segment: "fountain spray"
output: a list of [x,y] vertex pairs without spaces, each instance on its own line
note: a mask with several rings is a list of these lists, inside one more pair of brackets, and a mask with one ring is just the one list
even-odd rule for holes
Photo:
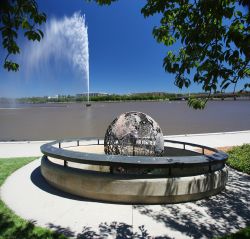
[[86,24],[85,16],[80,14],[80,12],[76,12],[70,17],[66,16],[60,19],[54,18],[47,22],[43,30],[44,34],[44,38],[42,40],[39,44],[35,43],[25,49],[23,59],[25,59],[26,71],[30,73],[33,71],[42,72],[40,68],[42,66],[47,68],[45,69],[51,69],[50,60],[52,59],[57,62],[63,59],[67,61],[71,65],[75,68],[75,72],[79,72],[81,76],[85,79],[87,91],[87,100],[89,105],[89,53],[88,32],[88,28]]

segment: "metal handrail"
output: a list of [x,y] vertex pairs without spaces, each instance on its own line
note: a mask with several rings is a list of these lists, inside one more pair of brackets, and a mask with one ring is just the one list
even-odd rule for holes
[[[186,145],[200,148],[203,150],[206,150],[204,149],[217,153],[217,152],[221,152],[223,151],[211,147],[198,144],[181,141],[178,141],[174,140],[164,139],[164,142],[176,144],[180,144],[183,145],[184,150]],[[97,140],[97,144],[95,145],[103,145],[105,144],[99,142],[105,139],[104,138],[100,138],[86,137],[87,138],[71,139],[58,140],[59,145],[61,145],[63,143],[71,142],[76,141],[78,147],[79,145],[80,147],[80,141],[95,140]]]
[[[104,139],[90,138],[80,138],[78,139],[71,139],[55,141],[50,143],[45,144],[41,146],[41,151],[44,155],[60,159],[66,161],[79,163],[86,164],[101,165],[112,166],[121,166],[152,167],[169,167],[173,165],[181,165],[190,166],[199,164],[208,165],[224,162],[227,160],[228,156],[227,154],[221,151],[207,146],[191,143],[179,141],[169,140],[164,139],[164,142],[179,144],[183,145],[184,150],[186,145],[203,149],[202,150],[203,154],[198,156],[184,156],[186,157],[178,156],[169,157],[141,156],[134,156],[112,155],[104,155],[89,153],[70,151],[62,148],[62,143],[71,142],[76,141],[76,146],[80,146],[80,141],[84,141],[97,140],[97,144],[92,145],[102,145],[99,141]],[[215,153],[211,155],[204,154],[204,150],[209,150]],[[55,145],[59,145],[59,148],[55,147]]]

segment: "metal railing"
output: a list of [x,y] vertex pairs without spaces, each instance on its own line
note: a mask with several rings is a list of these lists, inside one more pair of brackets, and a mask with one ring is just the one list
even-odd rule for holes
[[[82,138],[78,139],[73,139],[56,141],[42,145],[41,147],[41,151],[44,155],[59,159],[64,160],[64,165],[67,166],[67,162],[74,162],[82,164],[102,165],[111,166],[120,166],[153,167],[169,167],[172,165],[181,165],[190,166],[200,164],[208,165],[210,166],[219,162],[225,162],[229,156],[227,154],[217,149],[202,145],[191,143],[179,141],[171,140],[164,140],[164,143],[178,144],[181,145],[183,150],[187,150],[187,146],[195,147],[197,149],[201,149],[201,154],[198,156],[170,156],[172,157],[164,156],[159,157],[151,156],[135,156],[113,155],[103,155],[92,153],[78,152],[72,151],[65,149],[68,147],[78,146],[97,145],[103,145],[103,139],[93,138]],[[205,155],[205,150],[213,152],[213,154]],[[64,147],[62,146],[67,143],[73,143],[73,145]]]

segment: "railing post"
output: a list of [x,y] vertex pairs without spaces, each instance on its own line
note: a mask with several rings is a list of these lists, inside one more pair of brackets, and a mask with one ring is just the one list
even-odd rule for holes
[[183,147],[184,151],[186,148],[186,144],[184,142]]
[[66,160],[64,160],[64,167],[67,167],[67,163],[68,164]]
[[98,146],[100,144],[99,139],[97,139],[98,141]]
[[79,146],[79,140],[77,140],[77,146]]
[[61,148],[61,142],[59,140],[59,148]]

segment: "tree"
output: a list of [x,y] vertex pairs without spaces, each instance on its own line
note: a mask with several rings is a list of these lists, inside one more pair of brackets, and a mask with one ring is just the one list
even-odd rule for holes
[[7,54],[4,60],[4,68],[10,71],[18,71],[19,67],[19,64],[9,59],[11,55],[20,54],[20,49],[17,43],[18,34],[21,29],[24,33],[24,36],[29,40],[36,41],[40,41],[43,36],[43,32],[37,28],[37,25],[40,25],[46,21],[46,13],[39,13],[37,4],[35,0],[1,0],[0,11],[0,29],[2,37],[2,42],[3,48],[7,50]]
[[[163,43],[166,47],[174,45],[177,42],[181,42],[182,47],[174,51],[168,51],[166,56],[163,61],[163,66],[167,72],[175,74],[175,83],[179,88],[188,87],[193,83],[197,83],[202,85],[202,89],[206,92],[208,96],[206,100],[189,99],[189,105],[195,108],[204,108],[207,101],[211,94],[219,90],[223,92],[232,84],[235,92],[237,83],[250,77],[250,15],[249,11],[250,7],[250,0],[170,0],[166,1],[158,0],[148,0],[146,4],[141,11],[145,18],[157,14],[161,14],[160,26],[153,28],[153,35],[159,43]],[[106,4],[108,5],[117,0],[94,0],[101,5]],[[250,83],[245,83],[244,89],[250,87]],[[243,6],[248,6],[248,11],[244,10]]]

